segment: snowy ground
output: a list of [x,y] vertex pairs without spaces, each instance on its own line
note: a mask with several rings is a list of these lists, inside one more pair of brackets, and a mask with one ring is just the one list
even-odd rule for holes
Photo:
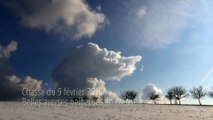
[[145,105],[147,104],[127,105],[123,104],[121,105],[115,105],[111,106],[107,105],[103,106],[104,105],[82,107],[78,105],[60,106],[24,106],[20,103],[16,102],[0,102],[0,120],[213,120],[213,106],[193,106],[159,105]]

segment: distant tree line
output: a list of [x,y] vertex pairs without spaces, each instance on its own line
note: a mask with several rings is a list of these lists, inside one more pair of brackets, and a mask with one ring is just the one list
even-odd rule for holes
[[[165,96],[161,96],[160,93],[155,92],[157,91],[152,91],[148,94],[147,98],[150,100],[152,100],[154,104],[157,104],[157,100],[161,98],[162,97],[166,97],[164,98],[168,99],[170,104],[177,104],[181,105],[181,101],[182,99],[187,97],[190,96],[193,98],[198,100],[199,105],[202,105],[201,99],[207,96],[213,98],[213,89],[212,87],[212,91],[206,92],[208,91],[204,90],[202,86],[194,87],[189,91],[187,91],[184,87],[180,86],[176,86],[171,88],[167,91]],[[138,93],[138,92],[131,90],[126,90],[128,91],[121,92],[119,96],[123,101],[124,99],[125,105],[127,101],[128,100],[132,101],[133,105],[135,102],[136,97],[137,99]],[[105,103],[106,96],[104,95],[103,95],[99,97],[92,95],[94,96],[90,96],[84,95],[86,96],[78,97],[73,97],[74,102],[75,101],[80,101],[78,100],[85,101],[92,100],[93,102],[97,102],[100,98],[101,102]]]
[[[193,98],[198,100],[199,105],[202,105],[201,99],[207,96],[207,95],[212,98],[213,98],[213,91],[208,92],[205,90],[204,90],[202,86],[195,87],[191,89],[191,90],[187,92],[187,91],[184,87],[180,86],[176,86],[169,89],[168,90],[165,96],[161,96],[167,98],[169,100],[170,104],[177,104],[181,105],[181,101],[182,99],[187,97],[190,96]],[[138,94],[136,91],[134,91],[130,90],[130,91],[121,92],[120,97],[122,99],[126,102],[127,100],[131,100],[133,104],[134,102],[135,104],[135,100]],[[148,99],[151,100],[156,104],[156,101],[160,98],[161,98],[160,94],[155,91],[151,91],[148,95]]]

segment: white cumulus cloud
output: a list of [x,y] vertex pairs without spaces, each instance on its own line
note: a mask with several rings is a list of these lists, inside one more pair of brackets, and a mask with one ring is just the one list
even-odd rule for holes
[[101,80],[102,79],[98,80],[97,78],[89,78],[87,81],[88,85],[90,89],[89,93],[87,94],[90,96],[95,96],[99,97],[100,100],[102,95],[103,96],[105,97],[105,102],[119,102],[120,100],[120,99],[117,94],[111,91],[107,90],[105,84],[106,84],[105,81]]
[[105,48],[100,48],[97,44],[91,43],[86,44],[88,45],[82,46],[84,45],[78,46],[56,67],[52,73],[53,79],[58,85],[58,87],[68,87],[73,89],[77,88],[81,89],[94,88],[102,89],[103,91],[102,93],[106,92],[105,83],[104,81],[109,80],[115,80],[119,81],[120,80],[124,77],[132,74],[136,69],[136,64],[140,61],[142,57],[140,56],[133,56],[125,57],[121,55],[121,52],[117,52],[109,50]]
[[149,84],[145,84],[143,87],[142,92],[142,98],[143,102],[148,103],[153,103],[153,101],[149,100],[149,95],[151,92],[155,92],[155,93],[160,95],[160,98],[157,99],[157,103],[162,104],[168,104],[169,103],[167,99],[166,100],[165,96],[162,95],[162,90],[156,86],[156,85],[152,83],[147,83]]
[[147,84],[146,84],[143,86],[142,95],[143,93],[142,98],[144,99],[148,99],[148,97],[151,92],[155,92],[157,94],[161,94],[162,92],[162,90],[158,88],[155,84],[149,83]]
[[90,96],[96,96],[100,97],[102,95],[106,92],[105,82],[102,80],[101,79],[99,80],[96,78],[89,78],[88,77],[87,82],[90,87],[90,90],[88,94]]
[[51,31],[67,36],[77,39],[79,39],[83,37],[90,37],[94,34],[96,30],[106,23],[106,18],[104,14],[98,12],[93,9],[83,0],[21,0],[18,2],[13,0],[7,3],[7,4],[18,12],[18,14],[21,18],[21,23],[26,26],[29,27],[37,29],[43,29],[48,32]]
[[[12,92],[17,93],[17,95],[21,93],[21,92],[24,88],[30,90],[41,90],[42,86],[42,82],[43,84],[42,80],[33,79],[31,76],[27,76],[23,78],[20,78],[15,75],[11,75],[9,76],[5,76],[5,80],[3,84],[4,84],[1,88],[1,89],[3,88],[7,88],[8,92]],[[6,87],[3,87],[4,86]]]
[[9,58],[12,52],[16,51],[17,47],[17,42],[15,41],[11,41],[8,45],[4,47],[0,45],[0,63],[1,61],[1,60]]

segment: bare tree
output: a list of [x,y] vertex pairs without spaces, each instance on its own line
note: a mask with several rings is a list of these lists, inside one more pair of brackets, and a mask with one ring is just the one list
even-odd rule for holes
[[[208,94],[212,99],[213,97],[213,91],[210,91]],[[213,90],[213,88],[211,89]]]
[[125,101],[125,105],[126,103],[127,98],[128,100],[127,92],[122,92],[119,97]]
[[164,96],[170,101],[170,104],[172,104],[172,100],[173,100],[175,96],[172,90],[173,89],[170,89],[166,92],[168,93]]
[[137,92],[133,91],[126,91],[127,99],[132,100],[132,101],[134,105],[134,101],[138,94]]
[[156,100],[161,97],[160,96],[160,95],[154,91],[150,93],[149,92],[149,96],[148,94],[149,99],[154,101],[154,104],[156,104]]
[[174,94],[175,99],[179,101],[179,104],[181,104],[181,99],[187,97],[188,96],[187,93],[186,89],[180,86],[176,86],[176,87],[171,88],[171,90]]
[[190,91],[191,95],[194,99],[198,99],[200,105],[202,105],[201,100],[202,98],[206,96],[206,93],[202,86],[197,87],[199,88],[194,88]]

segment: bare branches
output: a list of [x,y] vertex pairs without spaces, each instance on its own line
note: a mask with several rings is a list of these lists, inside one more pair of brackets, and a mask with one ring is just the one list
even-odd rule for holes
[[[179,104],[181,104],[181,99],[187,97],[188,96],[187,92],[185,88],[180,86],[175,86],[177,87],[172,87],[174,88],[169,89],[167,94],[169,93],[169,97],[168,95],[166,95],[166,98],[171,97],[169,99],[171,104],[171,100],[174,99],[177,101],[179,101]],[[171,98],[173,99],[170,99]]]
[[[210,93],[208,93],[209,97],[213,98],[213,91],[208,92]],[[211,89],[213,90],[213,88]]]
[[200,105],[202,105],[201,101],[199,100],[206,96],[206,94],[205,89],[204,91],[202,86],[197,87],[199,88],[194,88],[190,91],[191,95],[194,99],[198,99]]
[[168,93],[164,96],[170,101],[170,104],[172,104],[172,100],[176,97],[175,96],[172,90],[173,89],[170,89],[166,92]]
[[156,100],[161,97],[160,96],[158,93],[157,93],[153,91],[154,92],[149,93],[149,96],[148,96],[150,100],[153,100],[154,102],[154,104],[156,104]]
[[138,93],[134,91],[124,91],[126,92],[122,92],[120,95],[120,98],[124,100],[126,104],[126,101],[127,99],[132,100],[133,104],[136,97],[137,97]]
[[126,103],[127,98],[128,100],[126,92],[122,92],[119,97],[125,101],[125,105]]
[[138,94],[137,92],[133,91],[128,91],[126,92],[127,96],[127,98],[130,100],[132,100],[133,104],[136,97]]

